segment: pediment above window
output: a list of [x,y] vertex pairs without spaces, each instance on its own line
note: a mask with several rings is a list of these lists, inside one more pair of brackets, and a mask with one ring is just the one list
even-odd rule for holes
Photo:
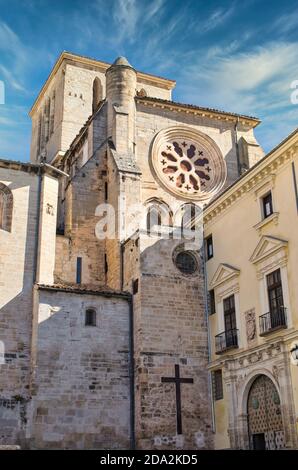
[[276,237],[266,235],[261,238],[254,251],[250,259],[250,261],[254,264],[260,263],[263,260],[271,257],[277,253],[282,251],[286,252],[287,247],[289,243],[285,240],[280,239]]
[[222,263],[218,266],[218,267],[212,279],[210,284],[211,288],[214,288],[240,275],[240,270],[228,264]]

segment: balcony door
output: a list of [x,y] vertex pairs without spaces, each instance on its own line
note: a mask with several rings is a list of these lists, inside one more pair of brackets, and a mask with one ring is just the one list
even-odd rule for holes
[[235,304],[235,300],[234,295],[233,295],[225,299],[224,300],[223,304],[224,308],[224,319],[225,329],[226,343],[226,347],[236,346],[237,342],[237,332],[236,319]]
[[267,283],[268,295],[269,307],[271,323],[271,328],[275,328],[281,324],[282,317],[284,314],[284,307],[282,287],[281,280],[280,269],[279,269],[267,275]]

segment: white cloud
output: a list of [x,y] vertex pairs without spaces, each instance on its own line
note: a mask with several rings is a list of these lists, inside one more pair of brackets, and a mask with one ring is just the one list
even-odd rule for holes
[[273,31],[278,34],[286,34],[292,31],[297,29],[298,17],[298,9],[295,10],[289,13],[287,13],[281,16],[273,23],[272,28]]
[[266,150],[274,146],[296,126],[298,121],[298,107],[290,103],[291,90],[290,85],[293,80],[298,79],[298,64],[297,59],[298,43],[280,42],[265,43],[262,47],[253,47],[244,53],[239,48],[239,44],[235,43],[233,47],[226,46],[212,48],[206,51],[197,52],[183,68],[182,76],[177,80],[182,98],[188,102],[261,117],[264,123],[257,132]]
[[2,65],[0,63],[0,73],[6,86],[10,85],[13,88],[18,91],[26,92],[26,88],[16,79],[15,74]]
[[[0,20],[0,51],[2,51],[2,63],[0,66],[0,78],[3,77],[7,88],[10,86],[19,92],[28,93],[28,91],[25,85],[25,77],[30,61],[30,51],[23,43],[18,36],[7,24]],[[35,60],[38,53],[34,52]],[[2,64],[5,61],[5,65]]]
[[139,11],[136,0],[118,0],[114,6],[114,10],[113,17],[115,22],[119,29],[118,32],[118,41],[120,42],[125,38],[130,41],[133,41],[135,36],[137,23],[139,16]]
[[0,50],[7,51],[8,51],[18,56],[20,52],[23,51],[23,47],[21,42],[19,38],[14,32],[7,24],[0,20]]
[[117,45],[125,42],[134,43],[143,33],[145,28],[151,23],[155,26],[154,22],[157,22],[157,18],[162,14],[166,1],[167,0],[152,0],[148,2],[147,0],[115,0],[113,4],[113,12],[112,16],[116,27],[116,33],[113,37],[113,40]]
[[0,116],[0,124],[6,126],[14,126],[15,124],[15,122],[13,120],[3,117]]
[[31,126],[27,107],[22,106],[5,104],[0,106],[0,158],[7,158],[21,160],[28,160],[29,156],[29,150],[30,130]]
[[223,49],[205,53],[205,55],[198,54],[199,59],[190,66],[186,66],[183,76],[185,83],[184,90],[189,89],[188,95],[193,94],[197,88],[195,100],[200,100],[200,89],[204,89],[204,96],[210,100],[212,105],[223,106],[243,112],[254,112],[264,109],[264,106],[269,105],[276,100],[283,100],[285,105],[288,103],[289,91],[291,81],[298,77],[297,51],[298,43],[270,43],[265,46],[255,48],[245,53],[237,51],[235,46],[235,52]]
[[149,21],[159,13],[161,13],[162,9],[165,4],[166,0],[155,0],[151,1],[148,7],[145,17],[146,22],[148,22]]
[[0,48],[1,56],[0,73],[5,80],[6,86],[10,86],[19,92],[29,95],[32,94],[26,85],[26,81],[31,79],[31,71],[36,70],[36,66],[41,60],[44,67],[48,63],[53,63],[53,59],[49,51],[48,44],[46,50],[42,47],[36,47],[36,44],[28,45],[4,22],[0,19]]
[[201,21],[198,21],[196,28],[201,34],[205,34],[221,25],[231,17],[234,12],[235,8],[233,4],[230,8],[226,9],[222,7],[215,10],[205,19]]

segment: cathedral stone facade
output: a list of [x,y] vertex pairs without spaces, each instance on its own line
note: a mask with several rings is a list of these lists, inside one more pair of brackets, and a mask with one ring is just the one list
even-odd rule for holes
[[[0,338],[3,351],[3,359],[0,389],[0,440],[2,444],[19,444],[25,448],[96,449],[211,449],[216,446],[211,374],[208,369],[210,346],[208,339],[208,305],[203,237],[202,211],[265,155],[254,137],[254,128],[260,123],[257,118],[174,102],[171,97],[174,81],[137,71],[123,58],[118,58],[113,65],[68,53],[62,53],[30,111],[32,122],[31,164],[0,160],[0,250],[1,255],[0,292]],[[207,239],[207,252],[213,249]]]

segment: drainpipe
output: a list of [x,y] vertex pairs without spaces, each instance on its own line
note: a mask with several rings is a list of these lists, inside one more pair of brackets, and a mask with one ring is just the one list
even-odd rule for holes
[[120,245],[120,279],[121,286],[120,288],[122,292],[124,288],[124,256],[125,246],[125,242],[121,242]]
[[135,449],[135,388],[134,365],[134,316],[133,299],[132,295],[129,301],[129,369],[130,391],[130,449],[133,450]]
[[[206,265],[205,251],[203,248],[203,269],[204,283],[205,305],[205,311],[207,326],[208,348],[208,362],[210,362],[211,358],[211,336],[209,319],[208,298],[207,274]],[[212,430],[214,434],[216,432],[215,419],[214,402],[213,398],[212,387],[211,373],[212,372],[208,371],[208,384],[210,393],[211,401],[211,408]]]
[[33,283],[35,284],[37,281],[38,256],[39,246],[39,241],[40,221],[41,199],[42,177],[42,171],[41,167],[39,167],[38,174],[38,180],[37,201],[37,210],[36,221],[35,242],[34,264],[33,269]]
[[29,416],[28,423],[26,427],[25,434],[26,439],[31,437],[31,428],[33,416],[33,404],[31,400],[32,398],[32,393],[34,382],[34,378],[36,354],[36,318],[38,313],[36,310],[37,308],[35,300],[36,293],[34,287],[37,280],[38,265],[39,243],[40,221],[41,202],[42,182],[42,167],[39,165],[38,174],[37,201],[36,220],[36,224],[34,240],[34,252],[33,265],[32,288],[32,306],[31,327],[30,350],[30,368],[28,380],[29,389],[28,390],[28,402],[27,412]]
[[[134,360],[134,314],[133,299],[133,295],[131,295],[129,301],[129,373],[130,395],[130,449],[133,450],[135,449],[135,387]],[[124,288],[124,262],[125,242],[120,243],[120,274],[121,292]]]
[[70,176],[70,175],[60,169],[57,168],[47,163],[44,163],[41,165],[52,170],[62,176],[69,178]]
[[239,151],[238,136],[238,131],[239,117],[237,117],[234,129],[234,136],[236,152],[237,163],[238,171],[238,175],[241,176],[241,172],[240,157]]

